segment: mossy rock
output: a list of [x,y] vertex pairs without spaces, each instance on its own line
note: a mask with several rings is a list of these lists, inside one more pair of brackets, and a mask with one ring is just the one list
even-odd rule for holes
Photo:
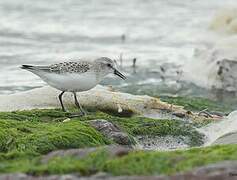
[[99,119],[105,119],[120,127],[124,131],[131,135],[132,136],[144,135],[157,136],[165,136],[169,135],[174,136],[184,136],[189,137],[190,141],[187,143],[191,146],[199,146],[203,144],[204,139],[204,135],[199,133],[196,129],[197,124],[192,122],[174,119],[156,119],[141,117],[137,117],[123,118],[109,115],[101,112],[97,112],[97,113],[81,118],[80,120],[84,121],[85,120],[92,120],[96,118]]
[[111,157],[105,149],[101,148],[94,152],[82,158],[76,158],[73,156],[56,157],[51,159],[46,163],[41,162],[40,157],[33,157],[29,155],[12,153],[3,156],[0,154],[1,161],[0,172],[22,172],[35,175],[58,174],[78,173],[82,175],[91,175],[101,171],[109,173],[116,176],[119,175],[162,175],[160,174],[169,175],[181,172],[188,171],[196,167],[198,167],[228,160],[237,160],[237,145],[221,145],[223,146],[218,146],[199,148],[195,148],[187,150],[171,151],[167,152],[143,151],[135,151],[123,156]]
[[155,119],[140,117],[123,118],[110,115],[100,112],[90,112],[88,116],[85,117],[71,118],[69,122],[62,122],[67,118],[68,114],[60,111],[61,110],[33,110],[29,111],[3,112],[0,113],[0,134],[1,144],[0,151],[5,152],[13,150],[22,151],[28,151],[41,153],[46,153],[53,150],[58,149],[76,148],[102,145],[114,143],[106,137],[102,136],[99,132],[89,126],[88,121],[96,119],[104,119],[109,121],[121,128],[124,132],[128,133],[131,138],[140,135],[161,136],[165,136],[169,135],[174,136],[184,136],[189,138],[188,144],[191,146],[198,146],[203,144],[204,136],[197,132],[193,124],[191,123],[179,120]]
[[[40,156],[54,150],[101,146],[115,143],[101,134],[89,125],[88,121],[96,119],[104,119],[109,121],[121,128],[124,132],[128,133],[131,138],[138,135],[164,136],[168,135],[177,136],[188,136],[190,139],[190,145],[193,146],[201,145],[203,142],[203,136],[197,132],[192,124],[184,121],[163,119],[153,119],[141,117],[122,118],[110,115],[100,112],[90,112],[88,116],[84,117],[71,118],[69,122],[62,122],[70,115],[59,110],[55,109],[56,110],[33,110],[27,111],[5,112],[0,112],[0,157],[1,163],[0,168],[0,172],[16,172],[41,173],[41,169],[44,174],[46,170],[43,168],[47,165],[39,165]],[[59,168],[59,172],[57,171],[58,167],[49,164],[49,173],[59,173],[69,172],[68,168],[71,166],[73,170],[69,170],[72,172],[81,168],[76,165],[64,165],[67,161],[71,164],[71,159],[67,160],[63,160],[62,167],[65,171]],[[79,171],[85,174],[89,173],[85,166]],[[94,164],[104,160],[99,158],[100,159],[93,159]],[[70,110],[75,112],[75,109]],[[56,168],[53,170],[50,168]]]
[[147,152],[141,151],[139,152],[131,153],[127,156],[120,158],[109,160],[106,162],[103,168],[104,171],[112,173],[114,175],[147,175],[170,174],[174,174],[180,172],[191,170],[195,167],[199,167],[205,165],[227,160],[237,160],[237,145],[228,145],[224,146],[216,146],[204,148],[195,148],[188,150],[177,151],[169,152]]
[[110,142],[98,132],[84,123],[79,121],[75,121],[60,123],[50,122],[52,123],[45,123],[25,121],[4,120],[0,119],[0,152],[7,152],[12,150],[16,150],[21,152],[30,151],[28,152],[46,153],[50,151],[58,149],[77,148],[92,146],[104,145]]

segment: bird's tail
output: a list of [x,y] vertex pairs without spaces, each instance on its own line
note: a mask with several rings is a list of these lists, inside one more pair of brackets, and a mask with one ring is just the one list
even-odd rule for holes
[[49,72],[50,71],[50,67],[46,66],[37,66],[27,65],[23,65],[19,68],[26,70],[27,70],[35,74],[39,74],[41,72]]
[[21,69],[31,70],[35,69],[34,66],[30,65],[23,65],[22,64]]

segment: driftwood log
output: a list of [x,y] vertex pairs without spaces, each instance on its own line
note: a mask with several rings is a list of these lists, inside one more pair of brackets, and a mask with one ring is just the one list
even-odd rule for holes
[[[121,114],[141,114],[158,113],[162,111],[169,112],[184,112],[183,108],[179,106],[175,106],[161,101],[157,98],[146,96],[130,95],[132,94],[117,92],[109,87],[98,86],[93,89],[89,91],[83,92],[78,93],[78,98],[82,106],[86,109],[97,109],[102,111],[106,111]],[[0,111],[7,111],[26,110],[35,109],[56,108],[60,108],[58,97],[59,91],[50,87],[46,86],[47,87],[38,88],[31,90],[27,91],[9,95],[0,95]],[[65,95],[63,98],[66,106],[71,106],[74,104],[73,100],[72,93],[65,93]]]

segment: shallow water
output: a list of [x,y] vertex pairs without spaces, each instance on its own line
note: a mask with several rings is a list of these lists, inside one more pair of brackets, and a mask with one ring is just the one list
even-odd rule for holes
[[[170,94],[196,95],[204,95],[208,92],[200,88],[193,88],[192,84],[178,82],[179,78],[177,74],[179,68],[188,63],[192,62],[194,50],[205,47],[212,43],[213,33],[208,30],[208,27],[212,18],[218,9],[225,7],[231,7],[236,4],[235,0],[209,0],[208,3],[204,0],[193,1],[187,0],[161,0],[157,1],[149,0],[132,0],[128,1],[124,0],[116,1],[97,0],[83,1],[64,0],[60,1],[52,0],[51,1],[43,0],[35,2],[28,0],[2,0],[0,3],[0,40],[1,44],[0,49],[0,63],[1,67],[0,78],[0,94],[8,94],[29,89],[45,85],[39,78],[28,72],[19,69],[20,64],[48,64],[60,61],[85,57],[108,56],[117,60],[122,53],[124,70],[129,74],[134,71],[127,66],[131,66],[133,57],[137,57],[137,64],[139,68],[136,74],[129,76],[130,80],[123,84],[119,81],[115,83],[108,80],[104,83],[118,85],[122,90],[131,89],[125,87],[137,87],[137,90],[142,89],[141,85],[149,88],[155,86],[161,93],[166,92]],[[165,68],[166,72],[161,71],[161,66]],[[163,80],[165,76],[166,81]]]
[[158,136],[154,137],[144,136],[138,136],[137,135],[136,140],[138,144],[135,148],[139,149],[148,150],[154,150],[165,151],[177,149],[184,149],[189,147],[188,143],[188,138],[186,137],[177,137],[171,136],[167,135],[169,136]]

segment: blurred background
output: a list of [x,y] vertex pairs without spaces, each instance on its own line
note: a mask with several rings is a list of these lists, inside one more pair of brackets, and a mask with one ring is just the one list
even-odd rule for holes
[[9,94],[46,85],[39,78],[28,72],[19,69],[20,64],[49,64],[64,61],[75,60],[85,57],[107,56],[118,61],[120,68],[129,78],[125,83],[109,76],[102,84],[109,84],[120,90],[137,94],[146,94],[156,96],[160,95],[199,96],[221,100],[231,99],[236,96],[236,79],[237,73],[235,64],[237,43],[237,10],[233,8],[237,5],[235,0],[147,0],[89,0],[85,1],[81,0],[43,0],[39,1],[25,0],[0,0],[0,7],[0,94]]

